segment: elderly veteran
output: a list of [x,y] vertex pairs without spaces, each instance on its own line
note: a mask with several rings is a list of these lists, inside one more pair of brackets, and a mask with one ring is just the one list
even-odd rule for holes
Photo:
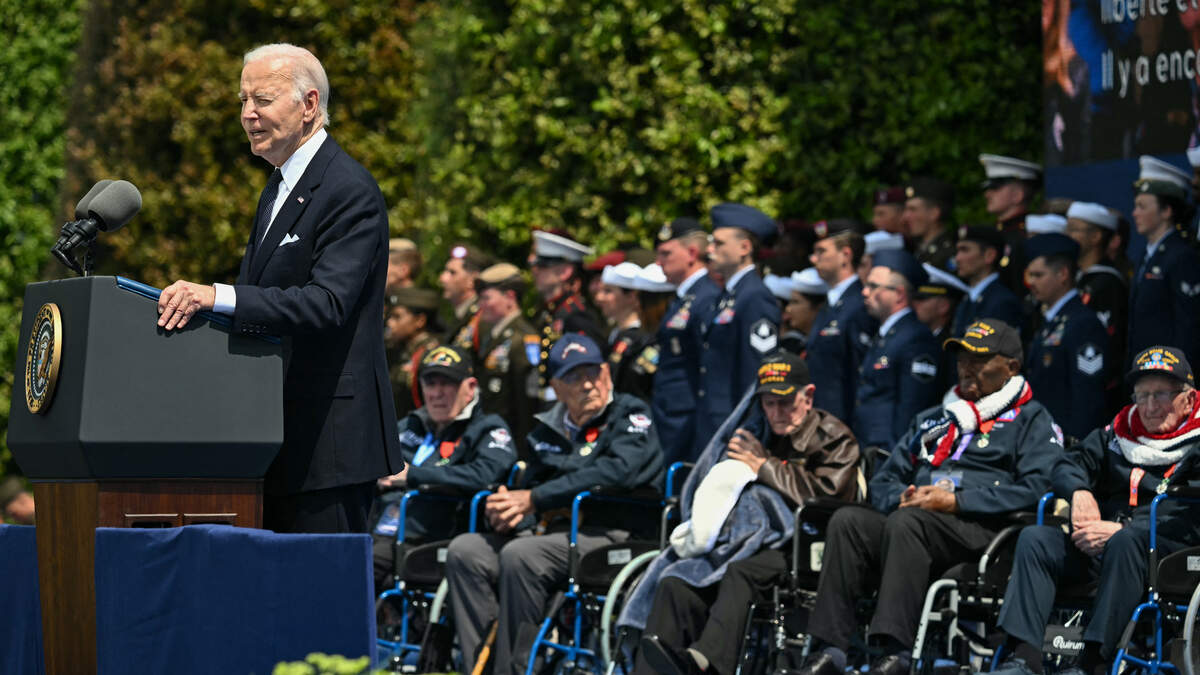
[[[516,459],[515,447],[508,426],[498,415],[486,413],[480,406],[479,387],[469,353],[459,348],[440,346],[430,350],[421,360],[418,375],[424,396],[424,405],[404,417],[398,424],[400,446],[407,465],[401,472],[378,480],[378,488],[387,491],[406,486],[446,486],[469,494],[503,481]],[[446,537],[465,522],[455,522],[456,513],[442,503],[418,502],[410,506],[405,531],[406,541],[420,541]],[[384,493],[382,514],[373,531],[376,587],[380,586],[393,567],[394,549],[392,545],[398,525],[400,491]]]
[[[659,556],[648,571],[620,623],[634,625],[644,621],[642,648],[634,673],[734,673],[749,604],[764,601],[786,570],[785,556],[777,547],[789,540],[781,535],[770,541],[757,531],[738,541],[739,522],[763,522],[746,516],[747,502],[767,494],[782,507],[783,521],[790,521],[789,511],[811,496],[854,500],[858,485],[859,446],[847,426],[828,413],[812,407],[814,390],[804,361],[797,355],[781,351],[764,357],[757,372],[756,396],[746,420],[740,414],[728,424],[741,423],[725,446],[712,445],[700,461],[711,466],[700,481],[689,480],[684,496],[691,518],[672,535],[672,548]],[[697,550],[694,543],[709,539],[719,529],[721,534],[712,550]],[[726,511],[711,508],[712,504],[730,504]]]
[[[1084,648],[1080,661],[1070,672],[1087,674],[1107,672],[1123,629],[1146,590],[1150,503],[1171,484],[1197,484],[1196,450],[1200,445],[1200,397],[1196,393],[1191,365],[1180,349],[1156,345],[1139,353],[1127,378],[1133,388],[1132,403],[1121,410],[1109,426],[1092,431],[1081,443],[1071,448],[1054,468],[1054,492],[1071,502],[1070,533],[1055,525],[1024,528],[1018,541],[1013,569],[998,625],[1007,633],[1006,653],[1010,655],[999,668],[1009,674],[1042,672],[1041,644],[1059,581],[1099,580],[1090,620],[1083,634]],[[1157,548],[1160,556],[1200,543],[1200,506],[1170,500],[1159,506]]]
[[846,666],[846,649],[856,628],[855,607],[858,600],[878,589],[878,600],[867,637],[884,653],[870,668],[870,675],[897,675],[907,673],[922,603],[928,584],[954,564],[977,559],[1011,512],[1032,508],[1049,487],[1051,469],[1062,453],[1061,436],[1046,409],[1034,400],[1029,386],[1021,375],[1021,347],[1016,329],[998,320],[984,319],[971,324],[962,336],[948,340],[944,348],[958,350],[958,386],[948,393],[941,406],[920,413],[871,481],[868,491],[873,509],[847,508],[839,510],[830,521],[816,601],[809,621],[810,633],[819,642],[800,671],[807,674],[840,675]]
[[[493,652],[496,673],[524,673],[532,641],[552,594],[567,581],[569,546],[569,508],[576,493],[598,486],[635,488],[661,485],[663,474],[660,446],[645,402],[626,394],[614,394],[609,368],[600,347],[587,336],[568,334],[558,340],[550,350],[547,369],[557,402],[553,408],[536,416],[538,423],[526,440],[532,451],[525,479],[533,488],[506,490],[503,486],[486,500],[485,515],[491,531],[458,535],[448,547],[446,571],[452,609],[464,660],[464,672],[471,672],[491,621],[498,621]],[[580,555],[630,535],[631,523],[646,521],[646,516],[622,507],[608,507],[587,512],[586,524],[578,531],[577,548]]]

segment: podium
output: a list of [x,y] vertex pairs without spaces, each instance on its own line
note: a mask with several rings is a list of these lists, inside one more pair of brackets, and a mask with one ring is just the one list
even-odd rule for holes
[[158,290],[121,277],[88,277],[30,284],[26,289],[7,441],[18,465],[34,485],[37,514],[37,544],[46,674],[96,672],[94,560],[95,527],[167,527],[206,523],[262,527],[262,478],[283,442],[282,347],[279,341],[233,334],[226,316],[198,313],[184,329],[167,332],[156,326]]

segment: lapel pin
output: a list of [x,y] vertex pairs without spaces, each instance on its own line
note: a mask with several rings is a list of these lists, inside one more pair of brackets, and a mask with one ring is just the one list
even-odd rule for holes
[[305,201],[303,196],[299,196],[298,195],[297,200],[300,204],[303,204],[304,202]]

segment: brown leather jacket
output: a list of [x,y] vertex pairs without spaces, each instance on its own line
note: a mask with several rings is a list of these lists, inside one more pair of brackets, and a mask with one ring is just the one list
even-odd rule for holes
[[778,437],[768,450],[771,455],[758,471],[758,481],[778,491],[795,506],[810,497],[831,497],[854,502],[859,498],[859,444],[849,428],[830,413],[813,408],[807,414],[799,429],[787,437]]

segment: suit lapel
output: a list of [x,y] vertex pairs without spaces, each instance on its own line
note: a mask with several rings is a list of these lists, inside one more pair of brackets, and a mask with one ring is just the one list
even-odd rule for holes
[[[246,281],[252,284],[258,283],[268,262],[284,238],[296,224],[312,200],[313,191],[317,189],[332,158],[340,149],[330,135],[322,144],[305,170],[297,184],[291,191],[271,224],[263,241],[255,247],[252,241],[249,273]],[[263,206],[263,201],[260,197],[260,211]]]

